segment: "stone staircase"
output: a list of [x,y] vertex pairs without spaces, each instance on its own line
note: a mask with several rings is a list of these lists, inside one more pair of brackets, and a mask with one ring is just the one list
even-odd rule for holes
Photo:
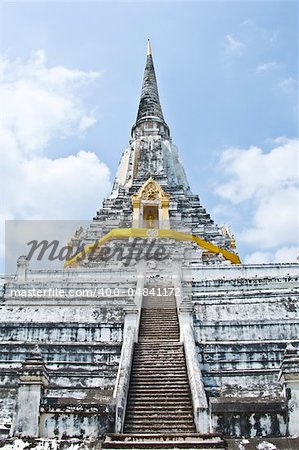
[[185,432],[190,433],[195,432],[191,400],[183,347],[179,340],[179,327],[175,299],[174,295],[164,296],[151,295],[144,297],[141,315],[138,344],[135,345],[124,431],[128,433],[170,433]]
[[[119,449],[129,448],[134,449],[175,449],[185,448],[192,449],[224,448],[224,443],[218,435],[202,435],[197,433],[194,425],[192,404],[187,372],[183,345],[179,342],[179,325],[176,306],[175,295],[165,296],[149,295],[143,298],[138,342],[135,346],[134,351],[124,429],[124,434],[107,434],[102,449],[114,448]],[[147,286],[149,290],[153,287]]]

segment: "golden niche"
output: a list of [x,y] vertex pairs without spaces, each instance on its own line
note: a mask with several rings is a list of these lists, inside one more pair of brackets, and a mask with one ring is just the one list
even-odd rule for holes
[[169,194],[165,193],[161,186],[151,177],[144,183],[144,184],[137,193],[132,196],[133,214],[133,227],[138,228],[169,228]]

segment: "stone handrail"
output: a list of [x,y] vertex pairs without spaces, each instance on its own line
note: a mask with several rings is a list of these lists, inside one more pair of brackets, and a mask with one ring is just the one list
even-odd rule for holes
[[129,326],[124,334],[123,345],[115,387],[113,396],[115,400],[115,405],[116,409],[115,414],[115,433],[123,433],[123,428],[125,416],[127,399],[129,388],[131,369],[133,357],[134,344],[135,340],[135,330],[133,327]]
[[199,366],[193,332],[191,325],[187,323],[182,324],[181,336],[184,347],[189,383],[191,391],[195,425],[197,432],[204,433],[210,433],[210,424],[208,404],[203,384],[201,371]]
[[122,433],[123,429],[130,381],[131,370],[134,350],[134,343],[136,342],[138,334],[140,318],[140,312],[142,305],[142,290],[145,282],[144,275],[144,267],[142,263],[138,265],[137,272],[137,282],[134,299],[134,304],[125,308],[125,314],[123,338],[123,343],[115,387],[113,396],[115,401],[116,412],[115,421],[115,433]]

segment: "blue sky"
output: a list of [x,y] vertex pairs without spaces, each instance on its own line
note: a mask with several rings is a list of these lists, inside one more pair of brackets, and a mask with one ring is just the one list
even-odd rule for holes
[[[296,169],[298,142],[297,92],[298,88],[298,2],[81,2],[64,2],[2,2],[0,6],[0,50],[2,61],[2,96],[11,103],[4,119],[4,159],[9,156],[4,178],[9,176],[1,214],[1,218],[92,218],[113,179],[121,153],[127,144],[136,115],[144,67],[147,37],[151,38],[162,107],[174,141],[178,147],[193,191],[200,194],[202,203],[216,222],[229,224],[235,234],[242,259],[248,262],[294,261],[298,239],[298,173]],[[20,169],[17,186],[12,184],[16,164]],[[46,98],[47,111],[42,108],[38,96]],[[11,99],[16,87],[19,94]],[[38,116],[38,127],[33,121]]]

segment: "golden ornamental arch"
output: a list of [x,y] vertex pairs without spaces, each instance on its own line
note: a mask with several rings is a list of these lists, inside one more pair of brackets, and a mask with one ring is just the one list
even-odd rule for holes
[[169,215],[168,210],[170,198],[170,195],[164,192],[164,191],[158,182],[151,177],[143,184],[143,185],[136,194],[132,194],[133,218],[133,226],[138,227],[143,226],[142,224],[145,208],[148,208],[150,204],[150,206],[156,205],[158,213],[157,227],[169,228]]

